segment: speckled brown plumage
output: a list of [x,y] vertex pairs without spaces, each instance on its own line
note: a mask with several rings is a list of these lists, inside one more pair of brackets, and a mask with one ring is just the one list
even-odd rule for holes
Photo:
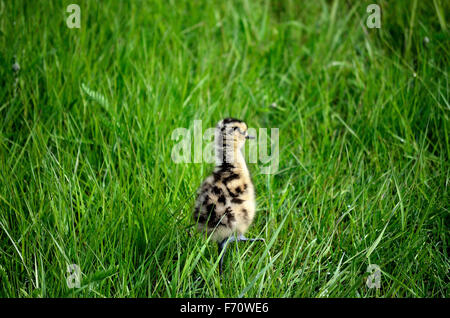
[[238,235],[243,235],[251,224],[255,214],[255,202],[254,187],[244,158],[240,150],[248,137],[247,126],[243,121],[231,118],[226,118],[218,123],[215,136],[216,148],[216,166],[212,174],[206,178],[199,189],[193,216],[198,225],[199,230],[210,235],[212,240],[220,242],[236,233]]

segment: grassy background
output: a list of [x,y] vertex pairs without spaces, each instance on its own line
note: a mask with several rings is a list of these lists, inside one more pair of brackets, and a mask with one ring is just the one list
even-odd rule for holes
[[[72,1],[0,1],[0,296],[7,297],[383,297],[448,297],[449,271],[448,244],[449,230],[449,67],[448,1]],[[194,232],[190,217],[197,187],[211,171],[211,164],[175,164],[171,159],[173,129],[180,127],[192,128],[194,119],[201,119],[205,130],[227,115],[246,120],[251,127],[280,128],[280,166],[277,175],[260,174],[261,164],[250,164],[257,194],[257,216],[248,236],[264,236],[266,244],[240,244],[238,251],[231,249],[225,261],[226,276],[220,285],[216,246]],[[382,7],[381,29],[366,28],[366,6],[374,2]],[[66,28],[66,5],[76,2],[81,6],[81,29]],[[81,289],[69,289],[66,282],[68,264],[78,264],[82,272]],[[377,264],[381,270],[381,289],[366,287],[368,264]],[[18,74],[12,71],[14,61],[21,65]]]

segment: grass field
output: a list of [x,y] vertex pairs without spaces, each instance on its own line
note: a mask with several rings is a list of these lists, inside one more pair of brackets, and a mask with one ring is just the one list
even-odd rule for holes
[[[449,109],[449,1],[119,1],[0,1],[0,297],[449,297]],[[279,168],[276,174],[261,174],[261,163],[249,164],[257,195],[257,215],[248,235],[264,237],[267,243],[240,244],[238,250],[231,248],[225,260],[226,276],[219,283],[217,246],[195,232],[191,216],[196,189],[213,168],[212,163],[174,163],[171,158],[173,130],[180,127],[192,129],[194,120],[202,120],[204,130],[228,115],[245,120],[251,128],[279,128]],[[381,28],[368,29],[366,7],[372,2],[381,6]],[[81,28],[68,28],[66,6],[77,2],[81,9]],[[81,288],[69,288],[67,266],[76,263],[81,271]],[[380,267],[380,288],[367,287],[370,264]]]

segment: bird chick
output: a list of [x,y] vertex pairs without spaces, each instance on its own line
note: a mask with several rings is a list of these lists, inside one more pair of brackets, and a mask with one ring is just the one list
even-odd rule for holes
[[[218,242],[219,254],[225,249],[228,242],[237,241],[252,241],[264,239],[247,239],[244,234],[251,224],[255,215],[255,200],[254,187],[241,149],[245,144],[246,139],[255,138],[248,135],[248,128],[245,122],[232,118],[227,118],[220,121],[217,125],[215,133],[215,144],[216,166],[212,175],[206,178],[199,189],[193,216],[198,226],[199,231],[207,234],[212,240]],[[224,252],[224,250],[219,263],[219,270],[221,275]]]

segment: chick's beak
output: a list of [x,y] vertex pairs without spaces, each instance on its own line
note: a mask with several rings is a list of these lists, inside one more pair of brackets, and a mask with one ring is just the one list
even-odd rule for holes
[[255,136],[252,136],[248,135],[247,134],[246,139],[255,139]]

